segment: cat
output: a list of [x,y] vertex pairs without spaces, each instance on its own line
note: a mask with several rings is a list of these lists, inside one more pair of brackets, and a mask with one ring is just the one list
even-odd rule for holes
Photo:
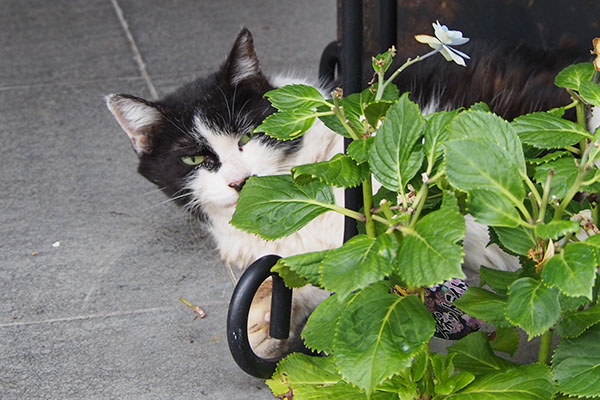
[[[334,133],[318,120],[303,137],[288,141],[278,141],[261,133],[251,134],[254,128],[275,110],[263,96],[266,91],[292,83],[312,84],[327,95],[324,85],[285,76],[266,76],[261,69],[250,32],[244,27],[239,33],[226,60],[215,73],[187,84],[157,101],[149,101],[132,95],[115,94],[105,97],[108,107],[129,138],[139,159],[138,173],[159,187],[175,202],[207,224],[222,259],[230,267],[243,269],[262,255],[275,254],[285,257],[296,254],[339,247],[342,243],[343,217],[336,213],[325,213],[294,234],[274,241],[266,241],[255,235],[240,231],[230,224],[240,190],[248,177],[289,173],[292,166],[326,160],[343,151],[342,137]],[[402,91],[411,90],[415,101],[427,112],[469,105],[477,101],[487,101],[494,111],[508,118],[527,112],[549,108],[568,103],[551,88],[550,74],[538,74],[540,63],[528,69],[504,56],[503,64],[496,64],[500,56],[489,49],[473,66],[463,70],[433,62],[414,68],[414,73],[401,75],[397,83]],[[258,292],[249,316],[249,338],[254,351],[263,357],[272,356],[296,341],[307,316],[329,294],[310,285],[294,291],[290,339],[286,342],[270,338],[268,332],[270,287],[267,282]],[[503,252],[495,245],[488,246],[489,238],[486,228],[467,216],[464,267],[468,276],[476,276],[480,264],[513,271],[519,267],[518,259]],[[337,202],[342,205],[343,193],[339,188],[335,193]]]

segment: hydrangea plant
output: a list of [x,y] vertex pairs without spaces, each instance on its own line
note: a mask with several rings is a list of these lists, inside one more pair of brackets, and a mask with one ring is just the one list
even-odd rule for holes
[[[600,129],[590,133],[586,128],[585,107],[600,106],[599,76],[592,63],[575,64],[558,73],[554,84],[570,92],[573,102],[560,108],[527,114],[507,123],[481,102],[469,108],[422,115],[420,108],[394,86],[393,79],[405,68],[436,53],[463,66],[468,55],[451,48],[469,41],[461,34],[435,22],[435,37],[419,34],[416,38],[434,50],[407,62],[385,79],[395,54],[393,49],[372,59],[377,82],[360,93],[342,97],[338,90],[329,101],[311,86],[290,85],[265,94],[278,111],[266,119],[256,130],[285,141],[301,136],[319,118],[336,133],[353,139],[345,154],[338,154],[328,161],[297,166],[287,175],[251,177],[243,188],[232,223],[239,228],[271,240],[291,234],[322,213],[335,211],[358,221],[363,231],[338,248],[283,258],[273,267],[291,288],[311,284],[334,293],[311,314],[302,335],[307,347],[323,355],[292,354],[283,359],[268,384],[276,397],[292,399],[504,399],[525,400],[600,396],[600,316],[598,267],[600,244],[598,209],[595,195],[575,197],[580,193],[599,193]],[[464,214],[489,227],[494,241],[507,251],[520,257],[522,268],[515,272],[505,272],[481,266],[481,286],[469,288],[456,304],[466,313],[495,327],[492,337],[480,330],[451,344],[446,354],[431,353],[429,343],[435,331],[435,321],[423,302],[425,288],[462,276]],[[499,354],[514,354],[519,343],[518,327],[531,338],[541,336],[538,363],[518,365]],[[332,187],[353,188],[362,183],[364,209],[356,212],[335,204]],[[562,118],[566,109],[577,109],[577,122]],[[372,176],[383,186],[374,197]],[[393,292],[392,287],[401,288],[402,297]]]

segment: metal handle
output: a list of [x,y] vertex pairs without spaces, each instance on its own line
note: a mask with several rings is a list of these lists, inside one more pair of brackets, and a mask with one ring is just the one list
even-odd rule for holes
[[269,276],[273,276],[273,290],[271,302],[270,335],[275,338],[284,339],[289,337],[292,290],[285,286],[282,278],[270,271],[280,257],[275,255],[267,255],[257,260],[244,272],[235,288],[230,302],[227,320],[227,334],[230,351],[235,361],[242,370],[251,375],[260,378],[269,378],[274,373],[277,363],[283,356],[270,359],[264,359],[255,354],[250,345],[248,335],[248,317],[253,297],[260,286]]

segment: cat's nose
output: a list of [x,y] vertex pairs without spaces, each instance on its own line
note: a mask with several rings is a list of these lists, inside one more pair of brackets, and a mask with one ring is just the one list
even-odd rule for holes
[[229,187],[233,188],[234,189],[239,192],[241,191],[243,186],[247,180],[249,178],[247,177],[246,177],[241,180],[234,182],[229,183]]

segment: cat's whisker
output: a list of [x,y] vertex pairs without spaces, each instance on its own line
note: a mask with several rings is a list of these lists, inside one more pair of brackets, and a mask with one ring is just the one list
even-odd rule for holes
[[189,192],[182,194],[168,199],[156,204],[141,210],[144,212],[166,204],[174,202],[179,199],[184,198],[191,195],[193,193]]

